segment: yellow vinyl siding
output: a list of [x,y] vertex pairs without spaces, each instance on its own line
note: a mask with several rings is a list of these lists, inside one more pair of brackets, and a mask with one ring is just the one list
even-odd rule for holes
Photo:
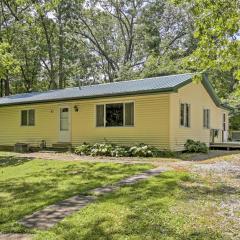
[[[179,89],[177,93],[171,93],[170,96],[170,148],[173,150],[184,150],[184,144],[188,138],[189,139],[198,140],[204,142],[209,146],[210,139],[210,129],[224,129],[223,128],[223,124],[222,117],[223,113],[226,113],[226,117],[228,120],[228,111],[217,107],[201,83],[191,83]],[[185,128],[180,126],[180,103],[186,103],[190,104],[190,128]],[[209,129],[203,128],[203,109],[210,109],[210,128]],[[220,131],[219,138],[215,140],[221,142],[222,138]]]
[[[77,102],[80,112],[73,112],[72,125],[74,130],[72,133],[72,141],[74,145],[85,142],[93,143],[107,141],[127,145],[142,143],[150,144],[162,148],[169,148],[169,96],[168,94],[159,94],[157,95],[149,95],[129,97],[111,98],[99,99]],[[96,127],[96,105],[100,104],[115,103],[123,103],[125,102],[134,102],[135,110],[134,114],[135,116],[135,124],[133,127],[129,126],[123,127]]]
[[[17,106],[0,107],[0,145],[13,145],[18,142],[28,143],[34,146],[39,146],[41,140],[45,140],[48,147],[53,144],[59,142],[59,110],[60,106],[69,106],[71,110],[71,141],[74,146],[87,142],[91,143],[107,141],[126,145],[141,143],[146,143],[164,149],[169,148],[169,94],[149,94],[129,97],[107,98],[66,102],[36,104]],[[120,127],[100,128],[96,127],[96,105],[104,103],[131,102],[135,103],[135,127]],[[26,126],[22,127],[20,123],[21,119],[20,112],[26,109],[35,109],[35,126]],[[77,104],[79,111],[75,113],[74,108]]]
[[[34,146],[39,146],[41,140],[46,140],[49,146],[56,141],[58,133],[58,129],[56,120],[57,112],[56,105],[48,104],[41,105],[18,106],[4,107],[0,107],[0,145],[13,145],[18,142],[29,143]],[[35,126],[21,126],[21,110],[26,110],[28,109],[35,109]]]
[[[228,129],[228,111],[217,107],[201,83],[197,84],[191,83],[177,90],[178,92],[169,93],[147,94],[141,95],[90,99],[60,102],[0,107],[0,145],[13,145],[18,142],[28,143],[34,146],[39,146],[41,140],[45,140],[48,146],[59,142],[59,107],[70,107],[71,143],[75,146],[84,142],[93,143],[107,141],[124,145],[129,145],[143,143],[155,146],[161,149],[170,149],[176,151],[184,150],[184,144],[187,139],[199,140],[208,144],[210,143],[210,129],[214,129],[223,129],[223,113],[226,113],[227,127]],[[134,126],[118,127],[96,127],[96,104],[119,103],[124,103],[126,102],[134,102]],[[190,104],[190,128],[185,128],[180,126],[180,103],[186,103]],[[35,126],[21,126],[21,110],[26,110],[28,109],[35,109]],[[203,128],[203,108],[210,109],[210,128],[209,129]],[[216,141],[222,141],[221,131],[219,137]],[[74,111],[77,105],[78,111]]]

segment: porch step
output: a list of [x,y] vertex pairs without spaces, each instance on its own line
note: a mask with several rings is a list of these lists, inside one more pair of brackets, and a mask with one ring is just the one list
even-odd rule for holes
[[57,149],[67,149],[68,150],[72,148],[72,144],[70,143],[59,142],[59,143],[52,144],[52,148]]

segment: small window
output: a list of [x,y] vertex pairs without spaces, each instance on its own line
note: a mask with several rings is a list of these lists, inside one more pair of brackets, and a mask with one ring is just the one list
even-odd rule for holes
[[180,104],[180,126],[185,127],[190,127],[190,104],[188,104],[184,103]]
[[203,127],[209,129],[210,127],[210,110],[208,109],[204,109],[203,112]]
[[22,110],[21,113],[21,126],[34,126],[35,124],[35,110]]
[[134,104],[135,103],[132,102],[128,103],[117,103],[101,105],[97,105],[96,108],[96,126],[99,127],[113,127],[130,126],[134,126]]
[[68,131],[69,129],[69,113],[68,115],[69,109],[67,108],[61,108],[60,111],[60,130],[63,131]]

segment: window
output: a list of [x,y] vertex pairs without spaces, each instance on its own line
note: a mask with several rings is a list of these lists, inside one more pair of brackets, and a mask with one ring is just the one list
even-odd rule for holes
[[203,112],[203,127],[209,129],[210,127],[210,110],[208,109],[204,109]]
[[124,116],[123,109],[123,104],[107,104],[105,105],[106,117],[106,127],[119,126],[123,126],[123,114]]
[[35,110],[22,110],[21,113],[21,126],[34,126],[35,124]]
[[134,103],[130,102],[131,103],[117,103],[101,105],[97,105],[96,108],[96,126],[99,127],[107,127],[130,126],[134,126]]
[[97,115],[96,123],[97,127],[104,127],[104,105],[97,105],[96,110],[96,117]]
[[61,108],[60,111],[60,130],[63,131],[68,131],[69,129],[69,113],[68,115],[69,109],[67,108]]
[[134,126],[134,103],[132,102],[130,103],[125,103],[125,126]]
[[184,103],[180,104],[180,126],[185,127],[190,127],[190,104],[189,104]]
[[224,112],[223,117],[223,131],[226,131],[226,114]]

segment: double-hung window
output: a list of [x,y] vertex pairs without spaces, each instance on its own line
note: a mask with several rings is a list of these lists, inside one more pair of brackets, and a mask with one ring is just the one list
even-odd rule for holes
[[181,103],[180,106],[180,126],[185,127],[190,127],[190,104],[185,103]]
[[203,127],[209,129],[210,127],[210,110],[208,109],[203,109]]
[[34,126],[35,124],[35,110],[31,109],[32,110],[22,110],[21,113],[21,126]]
[[97,105],[96,108],[96,126],[99,127],[113,127],[130,126],[134,126],[134,104],[133,102],[129,102],[127,103],[116,103]]

